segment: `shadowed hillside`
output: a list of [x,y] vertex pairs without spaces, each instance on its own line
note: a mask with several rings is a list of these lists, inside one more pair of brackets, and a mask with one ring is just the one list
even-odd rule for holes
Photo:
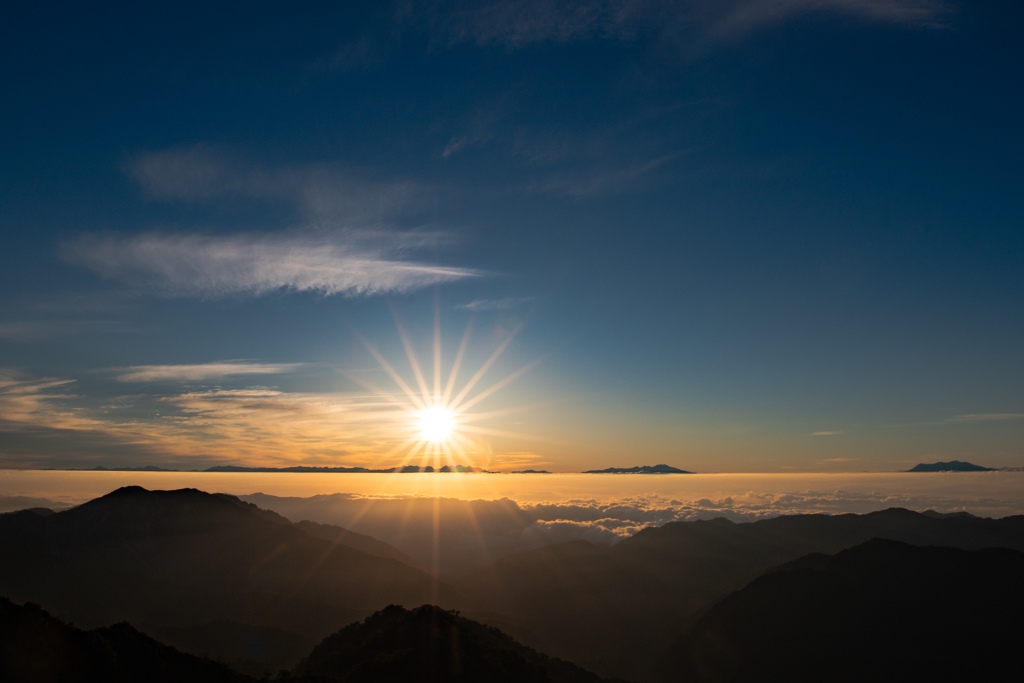
[[16,605],[4,598],[0,598],[0,679],[7,683],[92,683],[100,681],[115,683],[179,683],[183,681],[198,683],[246,683],[254,680],[211,661],[179,652],[150,638],[125,623],[86,632],[62,622],[35,605]]
[[1000,680],[1018,668],[1017,653],[1024,630],[1019,618],[1024,605],[1024,553],[1003,549],[968,551],[950,548],[916,547],[899,542],[876,539],[832,556],[810,555],[762,577],[715,605],[659,666],[662,680],[720,683],[748,681],[819,681]]
[[[284,679],[311,683],[337,681],[348,683],[601,683],[601,678],[573,664],[549,657],[522,645],[500,631],[429,604],[412,611],[392,605],[360,622],[353,623],[321,641],[293,671],[282,673]],[[0,679],[7,683],[83,683],[95,681],[133,683],[252,683],[256,680],[208,659],[182,653],[143,634],[127,623],[86,631],[65,624],[32,603],[20,606],[0,597]]]
[[473,617],[497,625],[535,648],[576,662],[599,673],[641,680],[651,676],[646,666],[688,628],[706,607],[772,568],[813,552],[833,553],[877,537],[921,545],[943,545],[970,549],[1001,547],[1024,550],[1024,517],[985,519],[963,514],[946,515],[892,509],[864,515],[797,515],[739,524],[720,518],[708,521],[678,522],[644,530],[610,548],[581,541],[555,545],[506,557],[458,582]]
[[[44,604],[63,617],[88,626],[127,620],[155,632],[175,627],[174,640],[229,659],[248,644],[236,642],[219,654],[216,642],[187,637],[180,630],[194,628],[201,633],[206,623],[222,621],[280,630],[300,636],[309,646],[346,623],[393,602],[418,603],[450,599],[452,590],[421,571],[392,558],[374,556],[342,544],[314,537],[277,515],[229,496],[191,490],[155,491],[130,486],[70,510],[45,516],[29,511],[0,515],[0,542],[6,550],[0,557],[0,595]],[[295,663],[272,660],[267,666],[289,666]]]

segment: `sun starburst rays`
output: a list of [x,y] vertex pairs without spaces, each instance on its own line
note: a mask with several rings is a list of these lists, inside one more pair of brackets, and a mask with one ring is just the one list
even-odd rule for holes
[[388,392],[365,380],[354,376],[349,377],[364,388],[384,398],[394,407],[393,416],[405,438],[378,459],[378,465],[399,455],[399,469],[412,465],[422,467],[430,465],[435,471],[446,466],[453,469],[458,465],[481,468],[489,464],[489,450],[483,436],[534,438],[527,434],[483,426],[477,423],[528,409],[524,406],[481,412],[469,412],[473,407],[490,397],[536,366],[543,358],[530,363],[480,391],[473,392],[522,328],[522,324],[515,327],[463,386],[456,391],[459,373],[465,359],[473,328],[473,318],[468,322],[446,380],[443,384],[442,350],[439,302],[435,301],[431,385],[419,362],[415,348],[397,314],[392,311],[396,326],[414,381],[406,382],[401,375],[365,337],[356,334],[363,344],[399,389],[399,393]]

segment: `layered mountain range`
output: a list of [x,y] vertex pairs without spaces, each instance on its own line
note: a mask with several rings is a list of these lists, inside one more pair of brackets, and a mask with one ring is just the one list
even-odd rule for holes
[[[0,515],[0,593],[14,601],[39,603],[59,618],[90,630],[124,622],[163,643],[195,655],[206,654],[240,674],[261,676],[283,669],[314,676],[305,665],[318,643],[341,630],[365,646],[341,648],[388,660],[387,643],[412,642],[408,623],[390,636],[391,624],[405,623],[389,605],[433,605],[430,619],[454,629],[497,628],[508,638],[601,675],[639,681],[686,680],[755,680],[759,632],[765,639],[783,631],[764,610],[764,589],[796,603],[819,602],[848,589],[835,575],[856,573],[857,561],[865,561],[863,594],[886,595],[886,571],[897,581],[901,567],[917,566],[881,538],[917,552],[916,546],[941,546],[959,551],[925,549],[936,572],[958,571],[960,594],[928,582],[938,609],[959,615],[969,593],[1016,596],[1021,590],[1011,578],[1024,546],[1024,517],[992,519],[892,509],[865,515],[796,515],[737,525],[722,518],[648,528],[612,546],[575,541],[509,554],[484,566],[446,574],[443,580],[425,570],[436,563],[371,537],[331,525],[289,519],[232,496],[191,490],[155,491],[129,487],[61,513],[38,509]],[[890,619],[906,605],[885,600],[849,602],[834,598],[835,623],[854,623],[858,604],[872,604],[873,619]],[[728,634],[728,653],[755,652],[730,664],[693,657]],[[798,610],[786,617],[794,638],[814,625],[815,616]],[[821,593],[813,593],[814,582],[779,580],[788,571],[821,576]],[[351,630],[350,625],[383,610],[392,617],[377,617],[380,629]],[[338,680],[362,680],[354,674],[362,664],[349,662]],[[989,613],[982,600],[973,624]],[[926,641],[911,641],[920,653],[929,649]],[[997,565],[1003,570],[954,569]],[[732,628],[746,620],[753,624],[747,631]]]

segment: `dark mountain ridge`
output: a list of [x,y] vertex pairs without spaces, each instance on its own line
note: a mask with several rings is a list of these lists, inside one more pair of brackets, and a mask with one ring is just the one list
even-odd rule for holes
[[954,460],[947,462],[938,462],[929,464],[921,463],[907,471],[909,472],[972,472],[995,471],[994,469],[980,466],[967,462]]
[[[497,629],[470,620],[430,604],[410,611],[392,604],[362,621],[351,624],[324,639],[290,672],[281,672],[278,678],[303,683],[377,683],[427,681],[439,683],[601,683],[601,678],[571,663],[549,657],[519,643]],[[123,683],[253,683],[257,680],[209,659],[186,654],[152,639],[126,623],[85,631],[63,622],[32,603],[20,606],[0,597],[0,679],[7,683],[89,683],[96,681]]]
[[[232,663],[255,652],[254,665],[290,669],[298,654],[338,628],[390,604],[439,604],[464,609],[466,616],[494,625],[530,647],[577,663],[602,675],[644,680],[652,676],[649,666],[717,601],[773,568],[814,553],[835,553],[877,537],[921,545],[942,545],[970,549],[1001,547],[1024,550],[1024,516],[988,520],[964,513],[946,514],[892,509],[864,515],[795,515],[737,524],[721,518],[647,528],[611,547],[577,540],[510,555],[457,579],[459,592],[401,561],[401,552],[372,538],[327,525],[289,522],[286,518],[230,496],[191,490],[156,492],[130,486],[71,510],[44,515],[29,510],[0,516],[0,594],[47,605],[56,615],[87,627],[126,620],[191,652],[208,652]],[[498,500],[490,517],[476,516],[475,523],[497,529],[516,528],[524,522]],[[409,533],[425,533],[417,525],[430,517],[410,521]],[[421,513],[420,508],[405,507],[406,517]],[[368,552],[343,544],[352,538]]]
[[186,681],[198,683],[248,683],[254,680],[213,661],[179,652],[150,638],[125,622],[87,632],[66,624],[34,604],[16,605],[5,598],[0,598],[0,679],[7,683],[69,683],[120,682],[175,683]]
[[301,636],[309,646],[346,623],[396,601],[418,604],[452,599],[453,590],[424,572],[391,557],[380,557],[310,534],[279,515],[225,494],[210,494],[192,489],[173,491],[148,491],[139,487],[127,487],[72,509],[44,516],[28,511],[0,515],[0,592],[18,600],[46,604],[59,615],[88,626],[127,620],[158,633],[169,628],[202,628],[210,622],[229,622],[263,629],[278,629]]
[[573,664],[548,657],[520,644],[499,630],[431,605],[412,610],[392,605],[358,623],[354,623],[324,640],[295,669],[297,676],[315,676],[316,680],[361,683],[412,681],[502,683],[600,683],[599,677]]
[[586,474],[692,474],[692,472],[685,471],[665,464],[661,464],[653,466],[636,466],[629,468],[609,468],[601,470],[593,470],[582,472]]
[[[720,518],[705,521],[679,522],[647,528],[609,548],[583,541],[547,546],[534,551],[508,556],[458,583],[475,618],[494,621],[513,636],[552,655],[565,658],[604,675],[642,680],[651,676],[643,662],[653,660],[678,636],[686,631],[709,605],[769,570],[811,553],[834,553],[878,537],[920,545],[943,545],[972,550],[995,546],[1024,551],[1024,516],[990,519],[963,514],[943,515],[894,508],[864,515],[792,515],[739,524]],[[501,615],[501,622],[488,614]]]
[[659,680],[710,683],[757,681],[817,681],[1000,680],[1018,667],[1016,653],[1024,630],[1019,617],[1024,605],[1024,553],[1001,548],[969,551],[951,548],[918,547],[892,540],[874,539],[833,555],[811,554],[766,574],[718,603],[671,650],[658,666]]

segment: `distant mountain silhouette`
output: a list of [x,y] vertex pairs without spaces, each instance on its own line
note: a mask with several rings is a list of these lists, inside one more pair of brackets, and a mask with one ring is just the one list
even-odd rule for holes
[[368,535],[360,534],[338,526],[303,520],[294,525],[311,536],[353,548],[374,556],[394,559],[413,567],[424,569],[419,561],[387,543]]
[[125,623],[89,631],[85,631],[63,623],[36,605],[19,606],[4,598],[0,598],[0,679],[6,683],[94,683],[98,682],[139,683],[247,683],[255,680],[212,661],[182,653],[152,639]]
[[630,468],[609,468],[601,470],[593,470],[582,472],[588,474],[692,474],[692,472],[685,471],[680,469],[663,464],[652,466],[637,466]]
[[435,683],[600,683],[600,677],[570,663],[548,657],[522,645],[500,631],[431,605],[412,610],[392,605],[360,622],[355,623],[324,640],[296,667],[294,674],[301,678],[307,676],[318,681],[343,681],[347,683],[368,683],[408,681],[431,681]]
[[[127,487],[72,509],[45,516],[29,511],[0,515],[0,592],[16,600],[45,604],[57,614],[88,626],[126,620],[153,632],[170,627],[202,629],[205,623],[223,621],[290,632],[313,644],[342,625],[393,602],[420,603],[450,599],[454,591],[425,573],[392,557],[381,557],[308,533],[279,515],[225,494],[210,494],[191,489],[175,491],[148,491],[139,487]],[[229,659],[234,651],[218,652],[214,642],[204,651]],[[387,544],[377,543],[378,553]]]
[[68,504],[61,504],[44,498],[21,496],[0,496],[0,513],[36,508],[39,509],[48,509],[70,507]]
[[90,468],[44,468],[50,471],[56,470],[63,471],[98,471],[121,472],[176,472],[181,471],[176,469],[159,467],[160,466],[147,465],[149,466],[129,467],[113,467],[97,466]]
[[917,547],[894,541],[875,539],[832,556],[809,555],[760,578],[716,604],[672,650],[659,667],[662,680],[715,683],[755,681],[982,681],[1009,680],[1019,668],[1018,650],[1024,631],[1020,616],[1024,607],[1024,554],[1002,548],[973,551],[933,547]]
[[486,472],[482,469],[470,466],[459,465],[451,466],[445,465],[436,470],[431,466],[423,466],[408,465],[400,467],[381,469],[371,469],[360,467],[334,467],[296,466],[279,468],[267,467],[221,466],[215,466],[206,469],[202,472],[249,472],[272,473],[276,472],[299,473],[431,473],[435,472],[444,473],[454,472],[467,473]]
[[944,545],[970,549],[1001,547],[1024,550],[1024,516],[988,520],[965,514],[918,513],[897,508],[864,515],[795,515],[739,524],[720,518],[707,521],[677,522],[645,529],[611,547],[580,541],[554,545],[506,557],[458,581],[467,616],[499,626],[512,636],[551,655],[565,658],[603,675],[644,681],[651,673],[645,667],[691,625],[703,609],[772,568],[814,552],[834,553],[878,537],[922,545]]
[[526,470],[513,471],[509,474],[550,474],[550,471],[528,469]]
[[910,472],[944,472],[948,471],[959,472],[969,472],[996,471],[992,468],[988,468],[961,461],[954,460],[947,462],[940,462],[929,464],[921,463],[907,471]]

